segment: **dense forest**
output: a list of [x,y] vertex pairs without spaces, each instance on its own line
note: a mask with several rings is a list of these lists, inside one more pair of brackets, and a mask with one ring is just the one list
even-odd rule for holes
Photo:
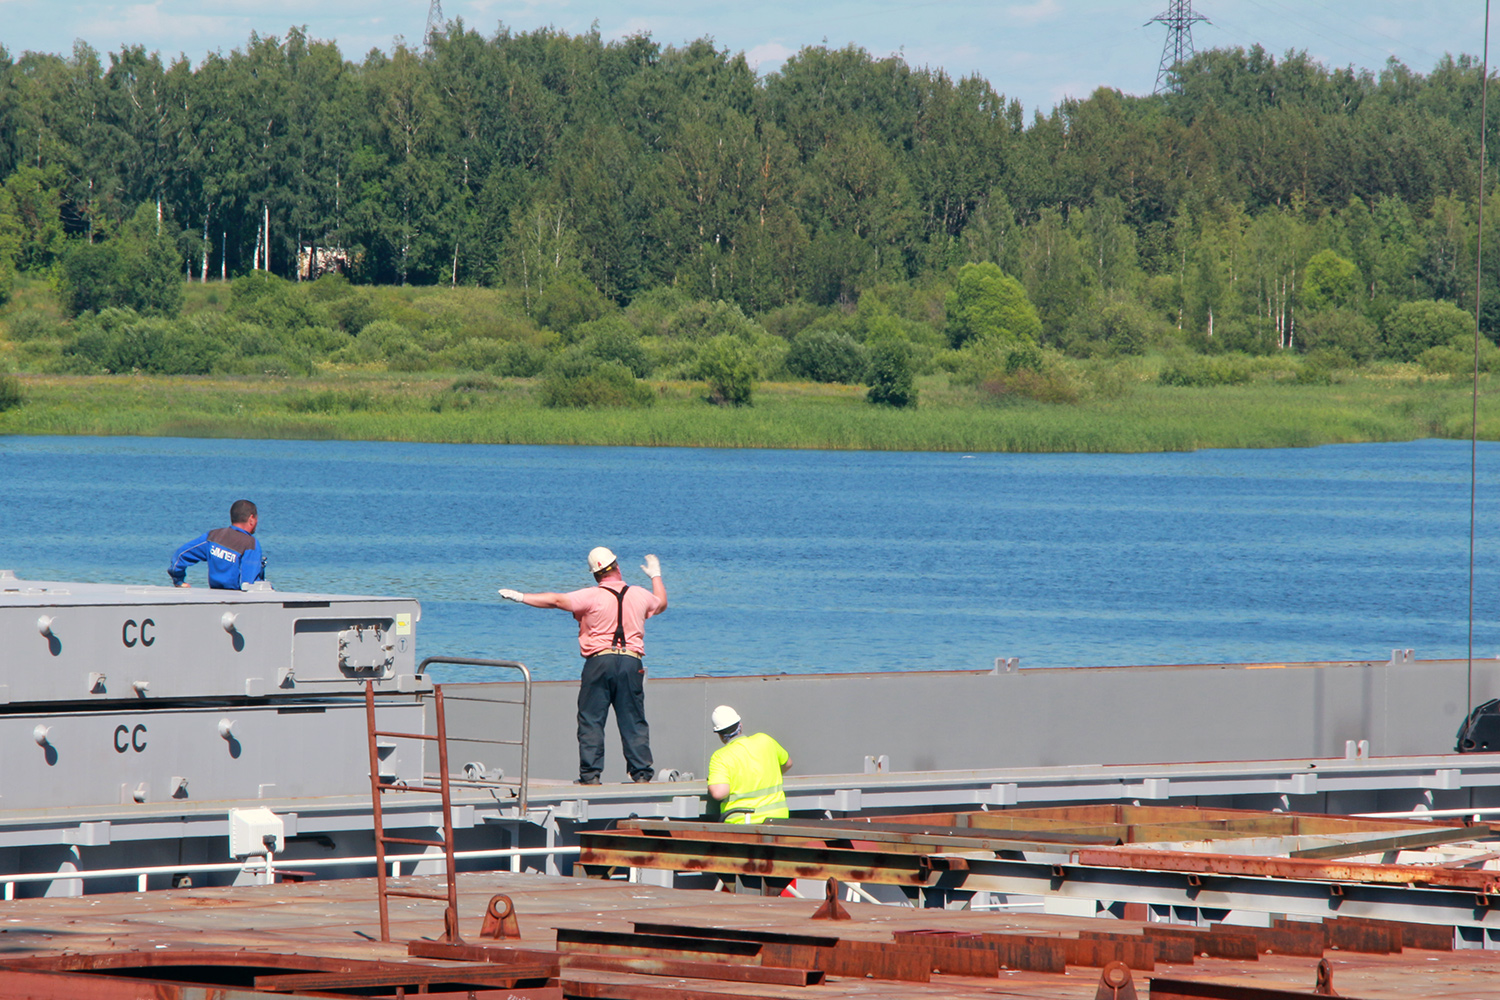
[[[359,62],[296,29],[193,64],[144,51],[0,54],[0,306],[0,368],[37,371],[309,372],[320,363],[486,371],[499,375],[607,376],[583,400],[633,399],[629,378],[709,378],[719,398],[745,401],[753,378],[786,377],[870,384],[877,402],[912,402],[911,374],[939,369],[976,379],[1046,368],[1045,357],[1115,357],[1148,352],[1317,355],[1328,366],[1387,360],[1457,370],[1475,310],[1481,71],[1470,57],[1445,58],[1425,76],[1393,61],[1376,72],[1326,67],[1297,52],[1278,59],[1259,49],[1206,51],[1178,69],[1171,94],[1133,98],[1109,89],[1029,115],[990,83],[848,48],[806,47],[766,77],[706,39],[680,47],[543,30],[486,37],[455,20],[420,46],[371,51]],[[1487,256],[1480,329],[1500,330],[1500,252]],[[184,285],[234,279],[218,293],[184,313]]]

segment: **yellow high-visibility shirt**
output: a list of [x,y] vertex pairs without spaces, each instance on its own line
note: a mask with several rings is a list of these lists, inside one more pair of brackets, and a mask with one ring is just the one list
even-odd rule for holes
[[763,732],[736,739],[714,752],[710,759],[707,780],[709,784],[729,784],[730,794],[721,802],[721,820],[726,823],[759,824],[770,818],[785,818],[789,816],[782,781],[782,767],[790,759],[787,751],[772,737]]

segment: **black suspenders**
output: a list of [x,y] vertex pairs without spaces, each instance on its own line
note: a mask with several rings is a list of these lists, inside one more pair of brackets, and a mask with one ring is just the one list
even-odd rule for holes
[[612,641],[612,648],[626,649],[626,640],[623,625],[623,603],[626,591],[630,588],[626,584],[618,593],[606,587],[600,587],[616,597],[617,601],[617,622]]

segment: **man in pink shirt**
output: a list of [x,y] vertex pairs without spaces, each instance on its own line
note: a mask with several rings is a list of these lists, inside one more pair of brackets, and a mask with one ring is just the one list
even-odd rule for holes
[[539,608],[556,608],[571,612],[579,624],[579,645],[584,664],[578,701],[579,784],[599,784],[604,761],[604,724],[613,705],[629,774],[635,782],[649,782],[654,774],[644,702],[644,620],[666,610],[668,601],[658,558],[648,553],[642,568],[652,580],[651,591],[626,585],[614,554],[603,546],[591,549],[587,560],[597,586],[566,593],[524,593],[509,589],[498,590],[501,598]]

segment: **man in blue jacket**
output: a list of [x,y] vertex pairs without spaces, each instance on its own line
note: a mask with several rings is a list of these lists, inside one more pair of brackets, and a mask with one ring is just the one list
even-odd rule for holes
[[186,567],[190,564],[206,560],[210,588],[240,590],[247,589],[249,585],[264,579],[265,557],[254,535],[258,521],[256,505],[249,500],[239,499],[232,504],[230,512],[231,526],[211,530],[182,546],[176,552],[167,571],[175,587],[191,586],[185,582]]

